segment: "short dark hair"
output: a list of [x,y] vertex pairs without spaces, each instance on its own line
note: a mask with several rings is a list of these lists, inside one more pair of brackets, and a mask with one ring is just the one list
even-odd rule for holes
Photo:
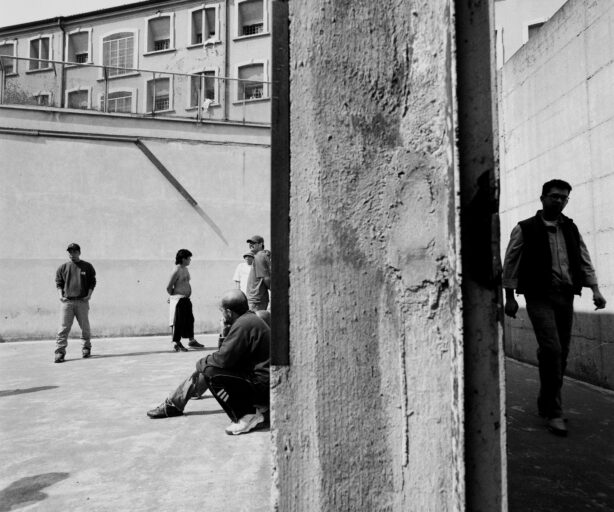
[[192,256],[192,254],[189,250],[185,249],[181,249],[177,252],[175,260],[175,264],[181,264],[183,260],[184,259]]
[[557,188],[566,190],[571,193],[572,187],[568,182],[558,179],[553,179],[543,184],[542,191],[542,196],[544,196],[553,188]]

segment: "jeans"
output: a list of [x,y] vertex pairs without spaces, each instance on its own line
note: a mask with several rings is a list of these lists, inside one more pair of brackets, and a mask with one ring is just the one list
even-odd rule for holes
[[66,350],[68,337],[75,317],[81,329],[82,348],[92,349],[90,340],[91,336],[89,320],[88,316],[89,312],[89,301],[81,299],[68,299],[61,303],[60,318],[61,316],[61,327],[57,334],[56,343],[56,348],[55,353],[65,354]]
[[525,295],[527,312],[533,326],[538,345],[537,355],[539,367],[540,385],[540,390],[538,398],[538,409],[541,415],[551,418],[562,417],[562,407],[561,390],[568,357],[573,321],[573,304],[574,296],[570,293],[551,292],[543,295]]

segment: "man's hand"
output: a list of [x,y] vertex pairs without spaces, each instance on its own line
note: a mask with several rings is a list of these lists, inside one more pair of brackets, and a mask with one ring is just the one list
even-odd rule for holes
[[68,302],[68,299],[66,297],[62,296],[59,297],[60,302]]
[[505,315],[506,315],[512,318],[516,318],[516,313],[518,312],[519,306],[515,298],[513,297],[508,297],[506,301],[504,309]]
[[595,310],[604,309],[606,305],[606,300],[603,296],[599,290],[595,290],[594,292],[593,290],[593,302],[595,306]]

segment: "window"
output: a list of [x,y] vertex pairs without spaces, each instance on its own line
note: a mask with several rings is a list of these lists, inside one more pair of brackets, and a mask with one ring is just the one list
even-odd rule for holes
[[90,31],[79,31],[77,32],[69,33],[67,36],[66,61],[77,63],[85,63],[90,62]]
[[78,109],[89,109],[89,90],[73,90],[71,91],[67,91],[67,100],[66,102],[67,108]]
[[173,40],[172,15],[164,15],[148,19],[147,52],[157,52],[167,50],[173,48],[172,38]]
[[[115,91],[113,92],[109,92],[108,97],[108,108],[107,112],[112,113],[131,113],[133,109],[132,110],[133,91]],[[105,112],[105,103],[104,96],[102,96],[100,105],[101,111]]]
[[[216,71],[203,71],[195,74],[197,76],[191,76],[190,81],[190,107],[197,107],[199,103],[201,84],[203,85],[203,89],[202,102],[210,104],[212,102],[217,103],[217,88]],[[200,78],[204,76],[204,80]],[[208,103],[207,100],[211,100]]]
[[196,9],[191,12],[190,37],[190,44],[192,45],[201,44],[208,41],[219,41],[219,5]]
[[134,32],[123,32],[110,35],[103,38],[103,65],[108,67],[108,76],[112,77],[131,73],[135,65],[135,36]]
[[154,80],[149,80],[147,84],[146,112],[171,110],[171,93],[170,89],[171,85],[170,78],[159,78]]
[[264,32],[264,9],[263,0],[247,0],[238,4],[238,36],[254,35]]
[[48,93],[40,93],[36,95],[34,95],[34,98],[38,106],[50,106],[50,94]]
[[264,97],[264,85],[263,81],[264,73],[264,64],[249,64],[238,68],[238,77],[240,80],[238,83],[238,101],[259,99]]
[[30,39],[30,53],[29,55],[30,59],[42,59],[40,60],[33,60],[29,61],[29,70],[49,69],[52,65],[48,61],[51,57],[51,36],[42,36],[38,38]]
[[0,45],[0,55],[2,64],[5,74],[9,75],[16,73],[16,60],[14,59],[7,58],[4,56],[9,56],[14,57],[16,52],[15,51],[16,46],[15,43],[5,43]]

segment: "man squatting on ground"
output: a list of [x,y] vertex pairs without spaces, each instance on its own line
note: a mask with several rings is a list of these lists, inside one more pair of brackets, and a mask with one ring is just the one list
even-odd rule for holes
[[201,348],[205,347],[194,339],[194,319],[191,300],[190,299],[191,294],[190,275],[187,268],[191,262],[192,253],[186,249],[180,249],[176,255],[175,261],[176,267],[169,280],[166,290],[170,296],[168,300],[169,304],[169,322],[172,329],[172,341],[174,344],[174,349],[176,352],[189,350],[181,343],[181,338],[189,338],[188,346],[195,348]]
[[573,318],[573,306],[574,294],[579,295],[583,286],[592,288],[595,309],[605,308],[606,301],[599,290],[596,277],[587,248],[574,222],[562,214],[572,189],[571,185],[561,180],[551,180],[544,184],[540,199],[543,207],[535,216],[519,222],[512,231],[504,262],[503,283],[506,297],[505,314],[514,319],[519,307],[513,292],[525,295],[527,313],[533,326],[538,345],[537,355],[539,367],[540,387],[538,398],[538,413],[547,420],[547,427],[553,434],[567,436],[567,427],[563,418],[561,391],[569,350]]
[[64,363],[68,337],[75,317],[81,329],[82,351],[82,358],[88,358],[91,354],[91,334],[89,320],[89,302],[96,284],[96,275],[94,267],[89,263],[80,259],[81,250],[79,244],[71,243],[67,248],[69,260],[61,265],[57,270],[55,279],[61,305],[60,313],[61,321],[61,326],[57,334],[55,356],[55,363]]
[[225,325],[230,327],[218,350],[197,362],[195,372],[189,377],[158,407],[147,412],[148,417],[155,419],[182,415],[185,407],[190,399],[199,397],[208,389],[233,422],[225,430],[227,434],[234,435],[248,432],[265,421],[264,414],[268,410],[269,400],[269,359],[270,327],[250,309],[245,295],[239,290],[235,289],[225,293],[221,301],[221,309]]
[[251,251],[254,255],[254,259],[248,279],[246,296],[248,300],[250,310],[255,311],[267,309],[269,302],[269,294],[271,273],[269,257],[264,249],[264,239],[258,235],[253,235],[247,242]]

